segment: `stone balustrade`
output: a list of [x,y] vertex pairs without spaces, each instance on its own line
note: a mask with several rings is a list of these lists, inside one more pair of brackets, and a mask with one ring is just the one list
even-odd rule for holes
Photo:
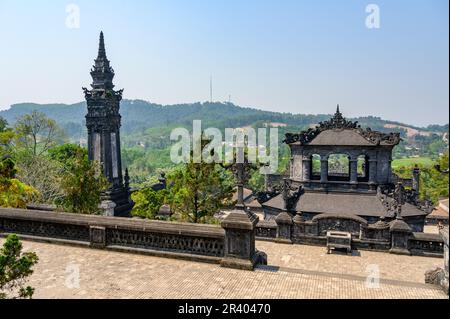
[[0,208],[0,235],[5,236],[12,233],[17,234],[24,239],[28,239],[56,243],[81,245],[96,248],[120,251],[141,253],[153,255],[216,263],[220,263],[224,256],[225,242],[225,232],[220,226],[180,223],[111,217],[73,214],[42,211],[33,211],[17,209],[10,209]]
[[[403,252],[409,255],[413,255],[435,257],[442,257],[444,253],[444,243],[441,237],[437,234],[431,234],[420,232],[404,231],[396,226],[395,220],[390,222],[383,220],[370,224],[361,218],[354,216],[334,214],[324,214],[318,215],[311,220],[303,220],[300,213],[292,219],[292,224],[286,222],[286,218],[281,219],[284,222],[266,221],[260,221],[256,226],[256,236],[258,240],[267,240],[275,242],[301,244],[308,244],[326,246],[326,238],[325,229],[332,229],[349,232],[352,236],[352,246],[356,249],[360,249],[397,252],[400,244],[404,248]],[[282,231],[279,227],[283,227]]]

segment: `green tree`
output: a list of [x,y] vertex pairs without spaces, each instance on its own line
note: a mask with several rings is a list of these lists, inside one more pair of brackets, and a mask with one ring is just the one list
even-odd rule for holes
[[89,214],[99,214],[101,209],[97,208],[101,201],[101,195],[109,186],[107,179],[102,173],[99,163],[89,161],[88,157],[87,150],[76,145],[68,145],[57,146],[49,152],[49,157],[53,160],[58,161],[62,166],[62,170],[59,176],[59,181],[64,195],[56,201],[57,205],[66,211],[74,213]]
[[[431,200],[434,204],[438,203],[439,199],[449,197],[449,175],[438,171],[434,166],[439,165],[441,171],[448,170],[449,164],[449,153],[447,151],[435,161],[434,165],[428,166],[419,164],[418,166],[421,172],[420,179],[420,199],[424,199]],[[412,171],[414,164],[411,165],[398,167],[394,169],[395,173],[402,178],[412,178]]]
[[10,128],[8,128],[8,124],[6,120],[4,118],[0,117],[0,156],[3,156],[10,153],[10,149],[14,134],[13,130]]
[[22,244],[17,235],[12,234],[7,237],[3,246],[0,250],[0,299],[13,298],[31,298],[34,293],[34,288],[29,286],[25,287],[26,279],[29,276],[33,273],[33,267],[38,261],[38,256],[33,252],[22,252]]
[[57,179],[58,174],[61,170],[60,165],[54,161],[50,160],[47,155],[48,150],[62,141],[63,137],[63,133],[54,120],[47,118],[45,114],[35,111],[18,118],[14,126],[12,140],[10,151],[16,161],[18,173],[17,176],[20,181],[31,186],[39,192],[33,194],[32,202],[39,203],[53,204],[53,202],[62,196],[62,191]]
[[170,193],[169,197],[170,205],[173,211],[181,214],[183,220],[194,223],[208,223],[213,222],[213,215],[218,212],[221,207],[223,207],[225,201],[231,199],[233,188],[229,176],[221,167],[216,164],[198,163],[189,162],[183,167],[173,170],[168,176],[168,183],[170,186]]
[[[420,196],[424,199],[430,199],[433,203],[437,204],[440,199],[444,198],[448,198],[449,194],[449,174],[442,173],[438,171],[435,167],[422,167]],[[443,155],[439,157],[435,164],[440,166],[440,170],[444,171],[449,169],[449,154],[447,150]]]
[[43,154],[63,139],[63,132],[53,119],[48,118],[45,114],[34,110],[32,113],[24,115],[17,119],[14,128],[16,135],[16,142],[17,146],[34,156]]
[[8,122],[2,117],[0,115],[0,133],[4,131],[4,129],[5,131],[8,125]]
[[132,194],[132,200],[136,203],[132,211],[132,216],[142,217],[150,219],[155,219],[161,207],[165,202],[165,199],[167,194],[167,190],[154,191],[150,186]]
[[33,197],[39,193],[35,189],[23,183],[15,178],[17,170],[16,169],[15,164],[12,158],[7,156],[0,158],[0,207],[25,208],[27,203],[31,201]]

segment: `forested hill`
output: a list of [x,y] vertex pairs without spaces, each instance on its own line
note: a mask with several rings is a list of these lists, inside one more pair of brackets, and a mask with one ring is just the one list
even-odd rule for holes
[[[310,115],[272,112],[237,106],[230,103],[204,103],[184,104],[164,106],[140,100],[123,100],[121,106],[121,112],[123,119],[123,131],[128,134],[138,132],[149,128],[173,126],[191,126],[193,120],[201,119],[204,125],[220,128],[229,127],[237,127],[267,123],[274,123],[291,126],[303,127],[329,119],[330,115]],[[37,110],[56,120],[62,126],[69,130],[82,127],[84,122],[84,117],[86,113],[86,106],[85,102],[68,105],[64,104],[43,104],[26,103],[12,105],[10,109],[0,112],[0,116],[6,119],[10,124],[14,123],[16,118],[32,111]],[[370,116],[353,119],[359,121],[362,126],[367,126],[379,130],[388,130],[384,127],[389,124],[401,127],[400,131],[406,128],[418,129],[422,131],[448,132],[448,125],[444,126],[435,125],[424,128],[418,128],[410,125],[384,120],[380,118]]]

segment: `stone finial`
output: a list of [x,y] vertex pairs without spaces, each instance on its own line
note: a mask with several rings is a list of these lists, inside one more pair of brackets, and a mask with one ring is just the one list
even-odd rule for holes
[[255,229],[259,220],[258,216],[245,208],[243,197],[243,186],[247,179],[252,166],[244,155],[243,148],[238,148],[238,151],[244,158],[239,159],[229,166],[223,168],[231,169],[234,174],[238,191],[238,201],[235,207],[221,223],[221,227],[225,229],[225,250],[224,257],[221,261],[221,266],[225,267],[249,270],[253,270],[256,264],[261,262],[261,253],[256,250],[255,243]]
[[393,192],[394,205],[396,217],[397,220],[401,220],[403,219],[402,214],[402,206],[405,205],[406,201],[405,194],[405,189],[402,183],[398,182],[395,187],[394,194]]
[[128,168],[125,169],[125,173],[124,180],[125,188],[128,189],[130,188],[130,180]]
[[110,200],[105,200],[100,203],[99,208],[103,211],[103,215],[106,216],[114,216],[114,210],[117,205],[112,201]]
[[166,189],[167,185],[166,173],[165,172],[161,172],[160,175],[159,181],[160,183],[163,187],[163,189]]
[[416,163],[412,171],[412,177],[413,175],[412,182],[412,189],[415,191],[416,195],[419,194],[420,188],[420,173],[421,173],[420,169]]
[[105,58],[106,60],[106,53],[104,39],[104,35],[102,30],[100,33],[99,43],[98,58]]

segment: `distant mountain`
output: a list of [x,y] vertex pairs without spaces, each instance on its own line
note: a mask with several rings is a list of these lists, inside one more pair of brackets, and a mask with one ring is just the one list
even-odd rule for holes
[[[201,119],[204,125],[218,128],[248,126],[257,123],[275,123],[279,125],[295,126],[301,128],[315,124],[321,121],[327,120],[330,116],[325,114],[313,115],[271,112],[252,108],[242,107],[229,103],[201,103],[170,105],[164,106],[140,100],[123,100],[121,106],[123,129],[126,134],[132,134],[149,128],[173,126],[191,126],[193,120]],[[0,111],[0,116],[6,119],[12,125],[18,117],[35,110],[45,113],[49,117],[54,119],[64,127],[80,128],[84,126],[84,117],[86,113],[86,102],[82,102],[74,104],[43,104],[25,103],[12,105],[8,110]],[[362,126],[384,131],[391,131],[395,129],[404,132],[406,137],[406,131],[413,132],[434,132],[439,133],[448,131],[448,126],[432,125],[426,128],[420,128],[393,121],[384,120],[378,117],[369,116],[352,119],[359,121]]]

